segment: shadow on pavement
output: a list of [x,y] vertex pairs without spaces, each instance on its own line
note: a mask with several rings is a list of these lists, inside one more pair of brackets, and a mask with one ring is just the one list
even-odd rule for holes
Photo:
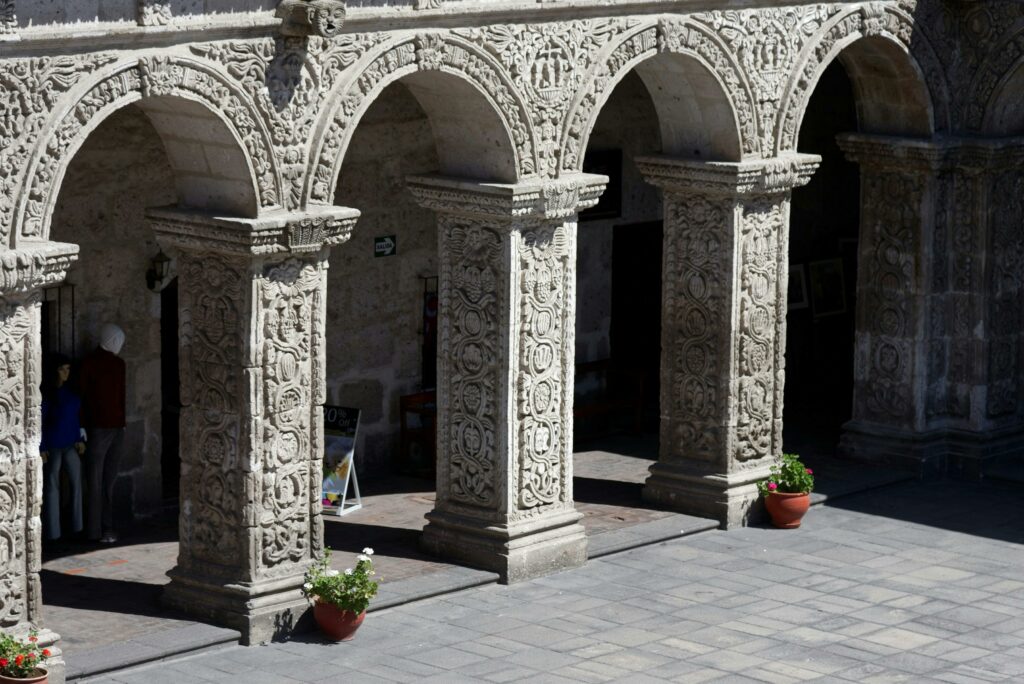
[[1012,483],[941,480],[937,481],[915,481],[896,487],[887,487],[828,502],[829,507],[862,513],[1017,544],[1024,544],[1024,526],[1021,521],[1024,510],[1024,486]]
[[157,617],[192,619],[162,607],[159,602],[163,589],[162,585],[119,579],[75,575],[44,569],[39,573],[45,589],[47,605],[71,608]]

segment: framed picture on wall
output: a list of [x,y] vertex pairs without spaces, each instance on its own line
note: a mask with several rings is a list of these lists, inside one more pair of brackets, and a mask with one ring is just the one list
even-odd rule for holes
[[790,311],[807,308],[809,306],[805,271],[803,264],[791,264],[789,268],[789,274],[787,300],[787,310]]
[[843,263],[841,258],[827,259],[809,263],[809,270],[812,305],[815,317],[819,317],[840,314],[846,312]]
[[619,218],[622,212],[622,179],[623,157],[621,148],[609,150],[593,150],[586,153],[583,166],[584,172],[609,176],[609,182],[595,207],[580,212],[579,221]]

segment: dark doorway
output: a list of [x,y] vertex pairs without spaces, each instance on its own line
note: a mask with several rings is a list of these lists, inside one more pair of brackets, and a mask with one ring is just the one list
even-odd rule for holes
[[846,160],[835,139],[838,134],[858,130],[853,86],[843,67],[835,61],[824,73],[809,102],[800,133],[798,150],[822,156],[822,164],[807,186],[793,191],[790,234],[790,286],[787,325],[786,371],[784,406],[784,451],[810,455],[834,455],[842,425],[852,414],[855,328],[857,250],[859,227],[859,171],[856,165]]
[[[641,223],[615,226],[613,230],[612,259],[612,312],[609,331],[612,365],[619,377],[635,379],[639,414],[637,430],[656,431],[658,427],[658,404],[660,379],[663,221],[653,221]],[[628,391],[628,383],[624,381],[623,391]]]
[[161,460],[162,476],[162,494],[165,499],[177,499],[179,495],[180,467],[180,442],[179,429],[181,405],[180,395],[178,313],[178,280],[176,278],[161,291],[161,410],[162,452]]

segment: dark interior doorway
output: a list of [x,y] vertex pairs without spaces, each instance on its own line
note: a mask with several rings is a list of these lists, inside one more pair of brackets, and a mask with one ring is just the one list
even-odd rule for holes
[[798,150],[822,156],[822,164],[807,186],[793,191],[789,250],[790,268],[784,408],[784,451],[809,455],[834,455],[842,425],[852,416],[857,263],[860,191],[858,167],[845,158],[836,141],[836,135],[857,130],[854,90],[845,69],[835,61],[823,75],[808,104],[800,134]]
[[637,431],[658,431],[661,343],[663,221],[614,226],[612,250],[612,312],[609,331],[612,367],[625,380],[631,378],[640,385],[636,388],[639,412]]
[[179,493],[180,471],[180,440],[179,429],[181,408],[179,362],[178,303],[178,279],[176,278],[160,292],[161,304],[161,416],[162,450],[161,462],[162,478],[162,494],[165,499],[177,500]]

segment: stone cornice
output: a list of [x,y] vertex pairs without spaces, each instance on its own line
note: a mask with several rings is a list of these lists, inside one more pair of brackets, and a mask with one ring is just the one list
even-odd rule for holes
[[848,159],[866,167],[880,169],[903,169],[934,170],[958,168],[978,171],[1017,167],[1024,164],[1024,137],[991,138],[943,137],[930,140],[852,133],[839,136],[837,140]]
[[152,209],[147,212],[147,217],[160,242],[167,246],[194,251],[207,251],[237,255],[270,255],[317,252],[324,248],[341,244],[349,239],[360,214],[358,210],[344,207],[324,206],[315,207],[303,212],[274,212],[256,219],[220,217],[205,213],[172,209]]
[[781,194],[806,184],[822,160],[816,155],[793,153],[769,159],[739,162],[724,162],[691,160],[652,156],[635,158],[635,163],[647,182],[669,191],[694,193],[717,196],[740,196]]
[[418,176],[407,179],[408,187],[420,205],[440,213],[485,219],[505,223],[567,220],[582,210],[596,205],[609,180],[607,176],[583,173],[566,175],[558,179],[514,184],[484,183],[439,176]]
[[19,248],[0,252],[0,297],[22,293],[56,284],[63,281],[70,266],[77,260],[79,249],[77,245],[57,242],[23,242]]

